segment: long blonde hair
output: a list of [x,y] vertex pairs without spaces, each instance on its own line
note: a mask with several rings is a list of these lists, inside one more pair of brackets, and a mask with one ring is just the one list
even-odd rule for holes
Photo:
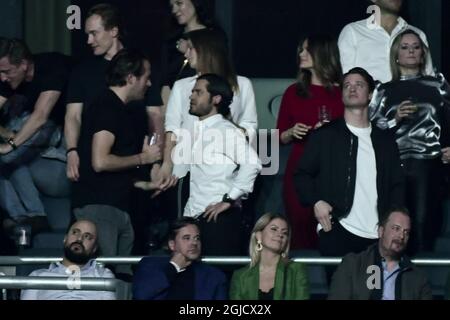
[[401,71],[398,62],[398,56],[400,48],[401,42],[403,36],[411,34],[416,36],[419,40],[421,45],[422,51],[422,57],[420,67],[420,73],[425,76],[426,72],[426,67],[428,63],[429,55],[429,49],[420,36],[417,32],[411,29],[406,29],[406,30],[397,35],[391,47],[390,54],[390,64],[392,75],[392,81],[400,80],[401,75]]
[[291,234],[291,227],[289,222],[286,217],[279,214],[273,213],[266,213],[259,218],[256,222],[252,231],[250,239],[249,250],[249,254],[251,259],[250,268],[258,264],[260,260],[260,251],[257,250],[257,242],[256,233],[261,231],[265,229],[274,219],[280,219],[286,222],[288,228],[287,243],[285,248],[281,254],[283,261],[287,263],[289,261],[288,257],[289,253]]

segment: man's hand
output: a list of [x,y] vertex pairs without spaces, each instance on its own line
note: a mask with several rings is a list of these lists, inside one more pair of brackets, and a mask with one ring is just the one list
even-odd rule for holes
[[179,178],[174,175],[172,175],[172,170],[171,166],[170,166],[165,163],[163,163],[159,170],[160,171],[152,172],[152,176],[153,176],[155,180],[157,180],[161,181],[161,189],[165,191],[173,187],[177,184]]
[[149,138],[150,137],[146,136],[143,143],[141,156],[142,162],[142,164],[150,164],[157,161],[162,159],[162,155],[160,147],[157,145],[149,145]]
[[449,164],[450,162],[450,147],[448,147],[443,149],[442,150],[442,158],[441,158],[443,163],[445,164]]
[[0,154],[6,154],[12,151],[13,149],[11,145],[7,144],[0,144]]
[[203,215],[204,218],[206,218],[208,223],[212,221],[217,222],[217,218],[219,214],[227,210],[231,207],[231,204],[227,202],[219,202],[219,203],[211,205],[210,205],[205,209],[205,213]]
[[192,261],[187,260],[186,257],[179,252],[174,252],[173,257],[172,255],[171,261],[175,263],[176,265],[182,269],[183,269],[189,266],[192,262]]
[[[134,186],[139,189],[146,191],[157,190],[161,191],[160,188],[159,184],[157,182],[149,181],[138,181],[134,183]],[[153,195],[152,198],[154,197]]]
[[324,231],[327,232],[331,231],[332,227],[331,218],[331,213],[333,209],[327,202],[321,200],[317,202],[314,206],[314,213],[316,218],[321,225]]
[[79,167],[80,161],[78,153],[75,149],[67,154],[67,161],[66,172],[68,179],[75,182],[78,181],[79,177]]

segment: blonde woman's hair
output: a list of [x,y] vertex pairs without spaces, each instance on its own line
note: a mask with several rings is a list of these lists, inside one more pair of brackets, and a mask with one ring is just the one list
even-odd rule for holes
[[285,248],[281,254],[283,261],[287,263],[290,260],[288,259],[289,253],[291,234],[291,227],[289,222],[285,216],[279,214],[273,213],[266,213],[259,218],[256,222],[252,231],[250,239],[249,250],[249,254],[251,259],[250,268],[258,264],[260,260],[260,252],[256,250],[257,246],[257,242],[256,233],[261,231],[265,229],[274,219],[280,219],[286,222],[288,228],[287,243]]
[[429,55],[429,49],[422,39],[418,33],[411,29],[406,29],[406,30],[397,35],[392,44],[390,52],[390,64],[392,75],[392,81],[399,80],[401,76],[401,72],[400,67],[398,63],[398,54],[400,49],[401,43],[403,36],[411,34],[416,36],[419,40],[422,48],[422,57],[420,67],[420,73],[425,76],[426,72],[426,67],[428,63]]

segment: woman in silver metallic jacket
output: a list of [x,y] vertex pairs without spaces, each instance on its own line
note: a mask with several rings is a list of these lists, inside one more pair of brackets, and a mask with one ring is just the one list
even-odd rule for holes
[[442,211],[440,194],[443,186],[443,165],[448,165],[450,154],[450,89],[442,74],[436,75],[425,75],[425,69],[426,63],[429,58],[429,50],[417,33],[408,29],[398,35],[392,44],[390,58],[393,81],[378,85],[374,93],[369,107],[371,120],[380,128],[392,130],[395,135],[406,176],[406,200],[415,222],[415,228],[412,235],[412,252],[432,249],[434,236],[438,235],[440,215]]

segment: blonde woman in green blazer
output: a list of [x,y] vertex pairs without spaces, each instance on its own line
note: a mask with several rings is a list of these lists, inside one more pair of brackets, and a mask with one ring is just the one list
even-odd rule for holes
[[275,214],[267,213],[260,218],[256,223],[252,231],[249,250],[251,259],[250,265],[238,270],[234,272],[231,282],[230,289],[230,298],[233,300],[300,300],[309,299],[309,287],[306,269],[303,264],[290,261],[288,257],[291,229],[288,222],[285,217]]

